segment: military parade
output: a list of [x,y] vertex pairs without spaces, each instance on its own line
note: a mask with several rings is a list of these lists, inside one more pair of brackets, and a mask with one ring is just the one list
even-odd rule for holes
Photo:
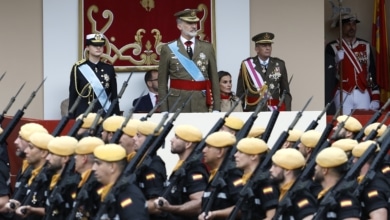
[[[340,28],[340,39],[326,45],[326,53],[336,68],[339,76],[334,95],[310,122],[301,119],[314,97],[309,97],[302,106],[294,106],[298,111],[292,112],[292,93],[289,88],[293,77],[288,77],[285,61],[271,55],[275,34],[270,32],[261,32],[252,37],[256,55],[242,60],[238,74],[237,94],[231,91],[232,75],[225,71],[218,72],[216,54],[212,44],[197,38],[200,9],[184,9],[173,14],[181,37],[160,46],[159,66],[146,72],[144,78],[148,92],[132,91],[140,96],[133,100],[131,109],[120,109],[120,103],[131,102],[122,98],[133,77],[133,71],[118,86],[115,66],[103,59],[105,46],[112,39],[100,32],[86,34],[84,40],[86,57],[74,63],[70,71],[69,96],[63,103],[62,117],[51,127],[39,120],[24,121],[23,116],[45,83],[46,77],[36,86],[21,108],[11,116],[7,113],[26,84],[20,85],[0,115],[0,220],[214,220],[259,220],[329,220],[390,219],[390,99],[380,102],[374,62],[369,43],[356,37],[356,24],[360,22],[353,14],[340,14],[336,26]],[[369,120],[364,124],[353,114],[356,109],[370,110]],[[195,120],[203,121],[201,113],[216,119],[205,126],[199,127]],[[276,126],[285,111],[289,111],[289,123],[284,121]],[[191,119],[181,123],[176,120],[184,115]],[[259,117],[261,112],[268,112],[270,117],[266,119]],[[239,111],[247,116],[245,120],[234,114]],[[168,149],[169,155],[162,155],[162,149]],[[17,157],[19,162],[11,161],[10,155]],[[305,129],[297,128],[298,123],[304,123]],[[11,170],[16,165],[18,170],[15,176]],[[0,85],[5,75],[5,71],[0,77]],[[260,119],[265,126],[259,126]]]

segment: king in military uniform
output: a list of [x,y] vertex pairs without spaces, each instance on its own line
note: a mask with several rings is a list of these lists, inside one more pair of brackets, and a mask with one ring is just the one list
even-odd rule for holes
[[[195,9],[186,9],[175,14],[177,21],[177,26],[181,33],[180,38],[165,45],[161,49],[159,66],[158,89],[159,97],[165,97],[170,87],[171,93],[166,102],[162,104],[160,109],[162,112],[171,110],[173,104],[179,98],[184,101],[190,94],[193,94],[192,98],[188,104],[184,107],[183,112],[199,112],[220,111],[220,92],[215,53],[213,46],[209,43],[197,39],[197,23],[199,19],[196,14],[199,11]],[[168,79],[170,79],[170,85],[168,85]]]
[[287,71],[284,61],[275,57],[271,57],[272,47],[274,36],[274,34],[266,32],[254,36],[251,40],[255,42],[255,50],[257,54],[255,57],[250,57],[242,61],[237,83],[237,96],[239,97],[248,90],[248,94],[245,96],[244,111],[254,111],[261,98],[268,95],[267,107],[263,110],[275,110],[284,91],[286,92],[284,101],[281,106],[280,110],[285,110],[290,111],[292,98],[290,92]]
[[[101,58],[106,40],[103,34],[97,33],[99,34],[90,34],[86,36],[86,50],[88,53],[88,58],[78,61],[72,68],[70,76],[69,95],[69,109],[72,107],[78,96],[83,97],[75,110],[70,116],[70,117],[74,118],[86,111],[91,101],[98,98],[98,101],[91,112],[96,112],[103,107],[105,114],[110,107],[112,101],[117,98],[117,84],[115,71],[112,65],[102,62]],[[112,114],[120,114],[118,101]]]

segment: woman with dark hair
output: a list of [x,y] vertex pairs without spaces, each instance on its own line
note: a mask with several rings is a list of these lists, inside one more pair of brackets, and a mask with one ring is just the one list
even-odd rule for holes
[[[231,74],[228,72],[224,71],[218,71],[220,89],[221,99],[221,112],[225,112],[230,110],[235,101],[239,99],[237,96],[235,96],[231,89],[232,89],[232,83]],[[241,102],[235,107],[234,112],[241,112],[243,111],[242,107]]]

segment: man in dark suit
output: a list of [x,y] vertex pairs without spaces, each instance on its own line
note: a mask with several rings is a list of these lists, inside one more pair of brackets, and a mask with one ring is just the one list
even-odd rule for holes
[[237,96],[240,97],[248,89],[248,93],[245,97],[244,111],[255,111],[256,106],[264,95],[268,95],[270,97],[267,102],[267,106],[263,110],[275,110],[277,105],[279,104],[279,100],[285,89],[286,93],[285,98],[280,110],[284,110],[291,111],[291,103],[292,99],[289,88],[287,71],[286,66],[284,61],[275,57],[271,57],[272,47],[274,37],[273,33],[266,32],[255,35],[252,39],[255,43],[255,48],[257,55],[254,57],[250,57],[242,61],[237,83]]
[[[172,106],[179,97],[183,103],[192,93],[192,97],[188,104],[183,108],[183,112],[201,112],[220,111],[220,91],[216,60],[214,49],[212,44],[195,38],[198,34],[198,26],[199,19],[195,13],[200,12],[196,9],[186,9],[175,14],[177,26],[181,33],[180,38],[162,46],[161,49],[159,65],[159,87],[158,91],[160,97],[165,97],[169,88],[171,93],[168,97],[166,102],[162,103],[160,111],[165,112],[171,110]],[[170,82],[168,86],[168,79]]]
[[[134,111],[136,113],[146,113],[150,111],[156,104],[158,101],[158,71],[154,69],[155,70],[150,70],[145,73],[144,80],[147,87],[149,91],[146,95],[142,96],[140,102],[136,107]],[[139,98],[138,98],[133,101],[133,106],[135,106]]]

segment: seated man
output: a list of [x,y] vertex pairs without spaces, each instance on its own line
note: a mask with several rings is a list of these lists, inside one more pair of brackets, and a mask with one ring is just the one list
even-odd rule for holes
[[150,70],[145,73],[144,80],[147,87],[149,91],[148,94],[144,95],[145,96],[140,97],[140,103],[136,106],[135,106],[139,98],[135,99],[133,102],[133,107],[136,107],[134,111],[136,113],[146,113],[150,111],[158,102],[158,71],[156,70]]

